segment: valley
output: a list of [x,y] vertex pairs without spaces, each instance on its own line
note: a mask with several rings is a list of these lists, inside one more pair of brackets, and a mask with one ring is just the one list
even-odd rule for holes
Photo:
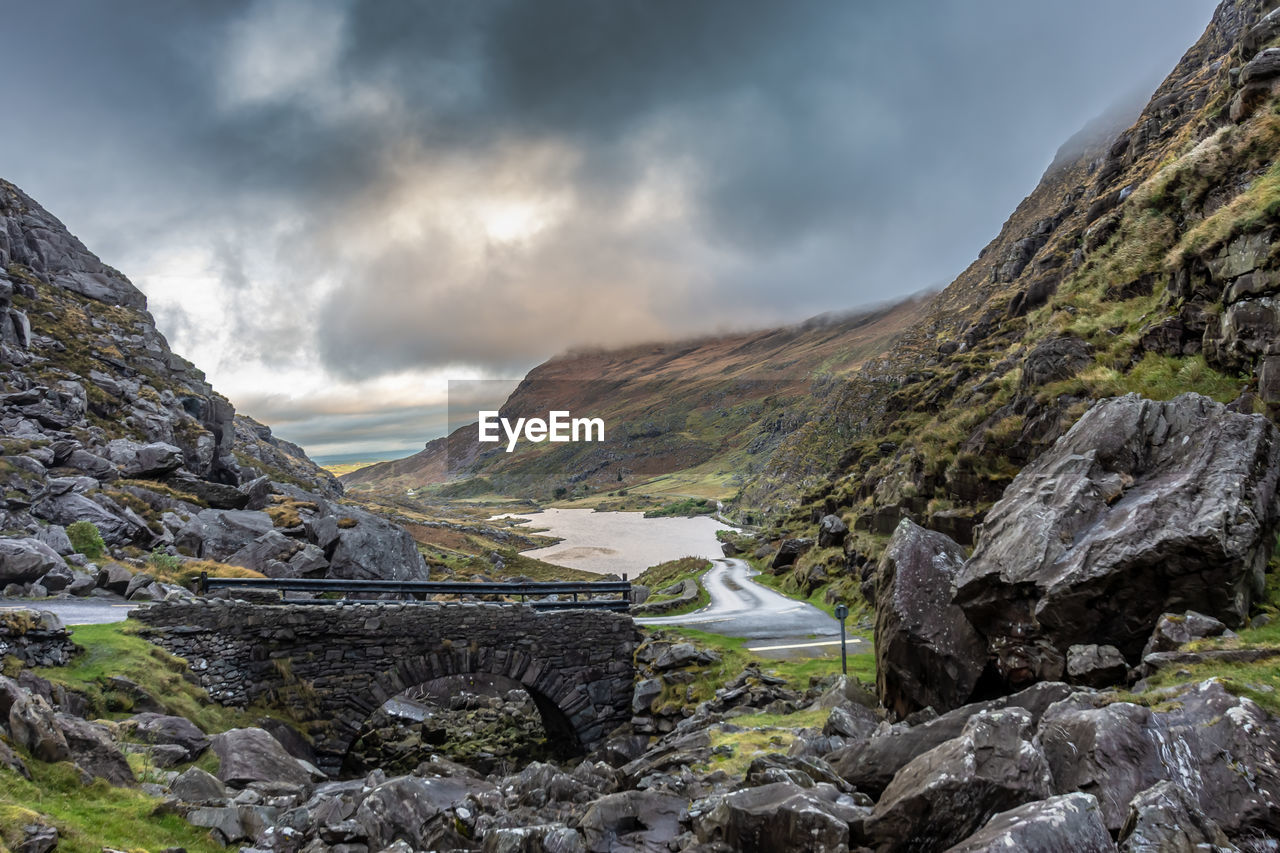
[[[1060,149],[1041,180],[967,269],[941,291],[784,327],[568,352],[532,368],[500,408],[510,423],[563,410],[601,418],[605,441],[486,443],[464,425],[402,460],[354,454],[323,467],[227,399],[160,334],[144,293],[12,182],[0,189],[0,853],[132,851],[590,853],[610,851],[880,853],[1277,851],[1280,835],[1280,10],[1270,0],[1222,0],[1205,31],[1139,111],[1092,124]],[[453,587],[427,601],[374,591],[199,590],[200,575],[259,580],[523,582],[629,580],[631,601],[581,601]],[[836,609],[848,614],[848,674],[841,672]],[[511,250],[492,234],[487,253]]]

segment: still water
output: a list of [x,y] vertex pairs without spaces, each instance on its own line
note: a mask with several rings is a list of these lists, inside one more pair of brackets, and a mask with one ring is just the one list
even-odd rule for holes
[[528,519],[524,524],[533,529],[545,529],[548,535],[564,540],[549,547],[522,552],[528,556],[558,565],[599,573],[626,574],[633,579],[646,568],[678,557],[691,556],[711,559],[723,556],[715,532],[729,527],[709,517],[679,518],[644,518],[642,512],[595,512],[589,509],[548,508],[540,512],[507,516]]

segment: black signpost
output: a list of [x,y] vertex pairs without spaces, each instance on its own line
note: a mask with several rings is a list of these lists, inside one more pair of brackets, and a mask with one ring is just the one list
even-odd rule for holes
[[842,603],[838,603],[834,610],[835,617],[839,620],[840,624],[841,655],[842,673],[847,675],[846,634],[845,629],[845,621],[849,612],[848,607]]

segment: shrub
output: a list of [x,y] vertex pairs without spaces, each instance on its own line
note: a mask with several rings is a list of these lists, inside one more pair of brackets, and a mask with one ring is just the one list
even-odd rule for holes
[[176,571],[181,566],[182,561],[179,557],[169,554],[160,548],[157,548],[152,551],[147,560],[148,566],[160,572],[169,573]]
[[66,529],[67,534],[75,551],[91,559],[97,559],[103,556],[106,546],[96,525],[88,521],[78,521],[69,525]]

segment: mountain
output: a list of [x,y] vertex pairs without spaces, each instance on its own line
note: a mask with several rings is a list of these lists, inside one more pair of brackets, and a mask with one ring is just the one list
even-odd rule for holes
[[[0,585],[17,585],[6,594],[56,591],[78,584],[73,572],[127,589],[129,571],[144,569],[155,577],[180,577],[182,565],[200,557],[215,572],[228,565],[277,575],[426,576],[426,567],[407,533],[366,511],[338,504],[343,487],[296,446],[273,436],[270,428],[236,412],[191,363],[173,352],[156,328],[143,294],[122,274],[103,263],[46,210],[10,182],[0,181],[0,514]],[[167,592],[159,587],[146,592],[154,597]],[[109,563],[119,568],[111,582]],[[75,587],[86,594],[92,582]]]
[[921,318],[925,299],[914,299],[841,317],[821,317],[790,327],[674,342],[570,353],[550,360],[531,371],[500,408],[503,418],[546,417],[549,410],[568,410],[575,416],[601,417],[606,426],[604,442],[561,445],[523,443],[511,454],[502,446],[481,446],[474,422],[432,442],[415,456],[365,467],[341,478],[348,487],[410,489],[453,481],[445,493],[463,494],[491,491],[507,495],[543,497],[626,487],[678,472],[682,490],[715,498],[731,498],[751,474],[762,469],[788,432],[801,425],[845,375],[879,352],[898,334]]

